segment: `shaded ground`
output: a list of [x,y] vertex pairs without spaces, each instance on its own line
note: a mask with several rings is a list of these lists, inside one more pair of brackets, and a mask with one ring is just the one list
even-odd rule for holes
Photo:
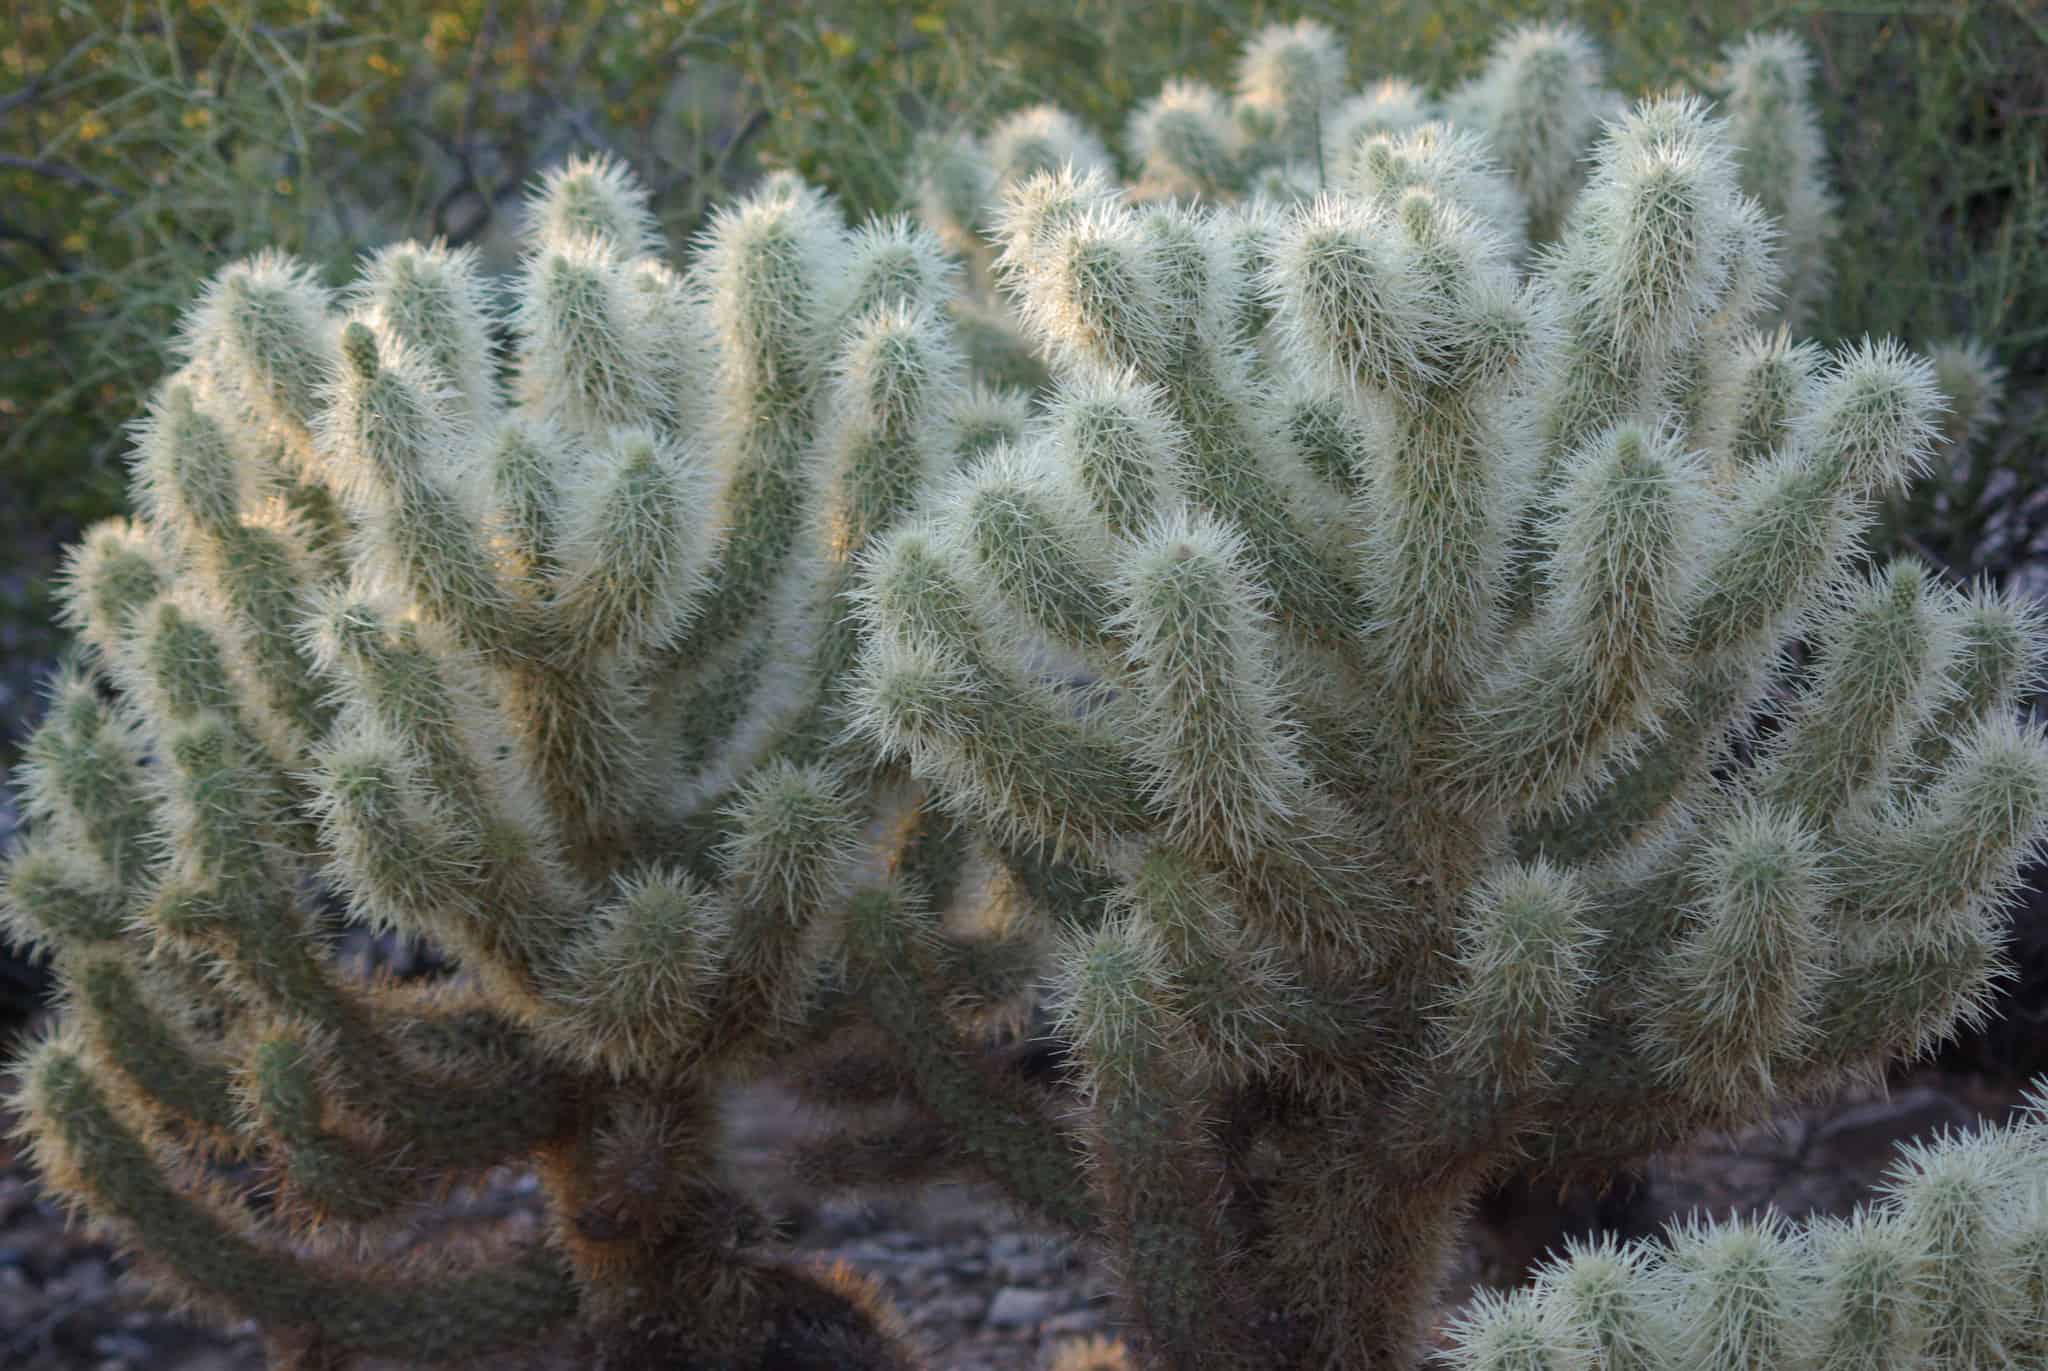
[[[1094,1261],[1063,1239],[1016,1223],[992,1194],[970,1186],[936,1186],[909,1200],[805,1206],[777,1193],[775,1152],[801,1127],[801,1117],[783,1095],[765,1088],[745,1095],[734,1110],[734,1173],[786,1228],[798,1250],[824,1261],[844,1260],[879,1279],[938,1367],[950,1371],[1039,1371],[1065,1340],[1112,1328],[1107,1288]],[[2020,1101],[2021,1082],[1928,1069],[1896,1083],[1888,1097],[1850,1097],[1712,1146],[1652,1159],[1639,1190],[1598,1206],[1600,1219],[1625,1231],[1644,1232],[1696,1208],[1717,1215],[1774,1206],[1781,1214],[1846,1213],[1880,1179],[1896,1142],[2003,1116]],[[257,1371],[263,1364],[254,1331],[204,1332],[145,1305],[116,1256],[39,1197],[19,1153],[0,1142],[0,1367],[10,1371]],[[1541,1194],[1503,1197],[1475,1231],[1460,1262],[1452,1304],[1477,1283],[1504,1283],[1593,1212],[1584,1196],[1560,1204]],[[529,1226],[536,1221],[537,1196],[531,1178],[509,1174],[481,1193],[459,1196],[437,1222]]]

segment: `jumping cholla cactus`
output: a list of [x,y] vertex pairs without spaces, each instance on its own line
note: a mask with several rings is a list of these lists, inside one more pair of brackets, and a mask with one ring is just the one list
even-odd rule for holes
[[[1070,924],[1056,979],[1057,1025],[1077,1064],[1095,1200],[1145,1357],[1160,1367],[1413,1367],[1465,1207],[1488,1179],[1525,1160],[1560,1177],[1604,1170],[1881,1070],[1980,1014],[2001,967],[1997,911],[2048,821],[2048,743],[2015,712],[2043,665],[2043,625],[2020,599],[1951,589],[1920,565],[1857,566],[1876,503],[1923,468],[1944,406],[1929,364],[1888,342],[1824,352],[1771,328],[1786,232],[1751,194],[1729,126],[1695,98],[1664,97],[1608,122],[1576,190],[1577,113],[1496,164],[1503,137],[1423,122],[1354,145],[1343,190],[1291,206],[1138,202],[1080,167],[1012,183],[996,225],[997,272],[1057,382],[1026,440],[991,453],[865,559],[861,727],[974,826],[1067,857],[1108,911]],[[1581,1251],[1534,1295],[1474,1307],[1454,1356],[1477,1371],[1604,1365],[1655,1368],[2017,1366],[2041,1342],[2043,1128],[1925,1154],[1882,1211],[1798,1235],[1774,1223],[1684,1229],[1669,1248]],[[1543,83],[1585,81],[1579,45],[1542,32],[1514,40],[1468,99],[1498,108]],[[1163,127],[1214,108],[1179,91],[1138,119],[1144,177],[1219,185]]]
[[1839,1219],[1790,1226],[1773,1215],[1725,1224],[1682,1223],[1662,1248],[1580,1243],[1539,1272],[1533,1285],[1508,1296],[1483,1295],[1452,1325],[1452,1367],[1482,1371],[1513,1367],[1552,1371],[1611,1368],[1782,1367],[1906,1371],[1958,1368],[2031,1368],[2048,1363],[2048,1095],[2042,1092],[2026,1122],[1912,1147],[1887,1176],[1878,1202]]
[[[329,1366],[355,1355],[439,1362],[522,1351],[578,1366],[904,1366],[908,1355],[862,1278],[775,1261],[758,1218],[718,1180],[720,1090],[827,1042],[878,977],[887,1019],[950,1042],[961,1016],[847,940],[846,897],[884,868],[939,883],[937,847],[879,774],[842,748],[839,692],[856,647],[836,606],[859,551],[1016,406],[969,386],[943,315],[953,271],[930,236],[893,222],[849,234],[822,196],[782,180],[715,219],[688,276],[664,266],[642,193],[612,164],[580,161],[551,176],[533,201],[527,254],[499,317],[470,254],[408,244],[377,254],[339,300],[285,259],[265,256],[225,270],[190,316],[184,358],[136,432],[137,519],[97,526],[71,563],[68,606],[86,646],[29,749],[31,837],[6,870],[8,931],[54,951],[68,1000],[59,1029],[22,1064],[24,1129],[47,1185],[124,1235],[165,1293],[222,1318],[257,1318],[281,1363]],[[425,1243],[403,1261],[376,1258],[445,1187],[516,1161],[537,1166],[549,1204],[545,1240],[507,1251]],[[424,984],[363,981],[327,955],[336,912],[443,947],[462,975]],[[972,1072],[976,1039],[962,1029],[955,1069]],[[1040,1169],[1056,1171],[1062,1147],[1048,1129]]]

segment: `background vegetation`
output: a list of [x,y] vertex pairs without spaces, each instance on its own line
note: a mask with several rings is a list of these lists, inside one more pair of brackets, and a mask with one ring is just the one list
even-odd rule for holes
[[715,201],[769,169],[788,166],[836,191],[855,215],[902,205],[917,135],[1044,99],[1066,106],[1115,142],[1125,110],[1175,73],[1224,83],[1244,34],[1276,18],[1319,16],[1348,38],[1355,80],[1393,71],[1441,84],[1469,71],[1502,25],[1529,17],[1573,18],[1602,42],[1624,89],[1707,83],[1725,41],[1754,27],[1788,27],[1819,56],[1816,90],[1846,214],[1835,254],[1836,285],[1813,328],[1824,339],[1889,333],[1914,342],[1974,333],[2010,372],[2004,418],[1966,471],[1897,519],[1900,536],[1961,572],[2012,573],[2036,556],[2048,512],[2048,162],[2048,21],[2033,0],[1947,0],[1891,7],[1832,2],[1691,4],[1684,0],[1370,0],[1349,4],[1200,0],[1137,7],[1114,0],[932,0],[918,7],[864,0],[820,6],[764,0],[657,0],[621,5],[550,0],[459,0],[426,8],[404,0],[6,1],[0,4],[0,588],[0,763],[12,755],[37,670],[59,647],[48,621],[48,578],[78,526],[119,507],[126,424],[165,365],[177,312],[218,265],[268,244],[302,255],[339,282],[356,252],[407,235],[477,243],[497,265],[509,265],[509,216],[533,174],[575,149],[610,148],[652,185],[666,230],[686,236]]

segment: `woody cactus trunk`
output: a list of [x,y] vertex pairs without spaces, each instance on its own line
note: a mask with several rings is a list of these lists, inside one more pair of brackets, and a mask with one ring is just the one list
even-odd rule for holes
[[[551,176],[533,201],[527,253],[501,317],[470,254],[408,245],[377,254],[338,300],[288,260],[262,257],[223,272],[191,315],[176,371],[136,432],[137,518],[94,528],[71,565],[67,603],[84,645],[33,745],[26,792],[35,832],[7,869],[10,928],[54,952],[69,1002],[61,1026],[23,1064],[25,1129],[48,1185],[123,1230],[166,1292],[210,1313],[259,1319],[281,1357],[320,1366],[357,1353],[440,1362],[520,1346],[613,1365],[901,1366],[905,1354],[862,1280],[775,1261],[758,1220],[717,1179],[720,1090],[833,1036],[861,973],[845,947],[843,898],[863,872],[931,865],[879,774],[843,752],[837,695],[854,647],[835,610],[856,554],[948,463],[973,402],[943,310],[951,273],[935,241],[899,222],[849,234],[817,193],[779,180],[713,222],[687,276],[663,264],[641,192],[613,165],[580,161]],[[366,1259],[446,1187],[517,1161],[539,1167],[552,1227],[528,1248]],[[463,975],[423,986],[352,978],[324,949],[340,912],[448,949]]]
[[[1186,197],[1227,179],[1188,151],[1224,146],[1223,107],[1179,88],[1134,127],[1154,188],[1126,196],[1077,154],[1062,170],[985,178],[1009,189],[991,227],[995,274],[1057,377],[1047,416],[1025,441],[980,463],[870,557],[862,582],[864,730],[978,826],[1062,851],[1107,888],[1107,917],[1069,935],[1055,997],[1087,1101],[1078,1116],[1113,1257],[1146,1352],[1162,1368],[1415,1366],[1463,1214],[1482,1184],[1525,1161],[1547,1175],[1592,1175],[1910,1056],[1980,1011],[2001,964],[1995,912],[2048,814],[2048,751],[2014,708],[2041,663],[2040,623],[2020,600],[1952,589],[1918,564],[1858,565],[1873,509],[1922,465],[1943,407],[1929,364],[1886,342],[1823,353],[1774,331],[1781,229],[1750,194],[1728,126],[1692,97],[1650,101],[1607,124],[1584,176],[1568,149],[1511,183],[1482,138],[1442,122],[1358,135],[1338,194],[1192,208]],[[1938,1356],[1858,1315],[1859,1284],[1780,1234],[1731,1229],[1714,1243],[1770,1247],[1770,1270],[1730,1258],[1674,1296],[1636,1265],[1608,1271],[1609,1287],[1662,1311],[1620,1347],[1594,1299],[1591,1327],[1538,1319],[1525,1302],[1480,1310],[1457,1355],[1483,1371],[1591,1364],[1667,1367],[2017,1365]],[[1890,1296],[1984,1272],[1925,1235],[1885,1238],[1901,1262]],[[1584,41],[1546,29],[1515,36],[1491,77],[1496,109],[1532,52],[1566,85]],[[1248,72],[1328,36],[1305,24],[1255,43]],[[2006,1352],[2040,1327],[2001,1277]],[[1749,1336],[1801,1323],[1847,1331],[1825,1348]],[[1165,139],[1168,112],[1215,137]],[[1669,1269],[1701,1269],[1704,1234]]]

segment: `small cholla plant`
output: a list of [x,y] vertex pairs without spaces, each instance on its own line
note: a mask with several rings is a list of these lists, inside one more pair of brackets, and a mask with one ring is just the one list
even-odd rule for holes
[[[1415,1367],[1466,1205],[1509,1167],[1588,1176],[1883,1070],[1981,1014],[2002,967],[1998,911],[2048,822],[2048,740],[2015,717],[2043,662],[2043,624],[2022,600],[1953,589],[1915,561],[1867,569],[1859,553],[1879,503],[1925,467],[1944,409],[1930,363],[1887,341],[1823,352],[1774,327],[1785,232],[1753,194],[1729,124],[1698,99],[1672,95],[1608,119],[1573,191],[1578,159],[1531,135],[1503,170],[1500,135],[1425,121],[1360,143],[1344,186],[1292,205],[1132,200],[1096,171],[1071,167],[1015,183],[996,222],[996,273],[1056,382],[1023,440],[990,450],[864,559],[860,695],[864,733],[1006,850],[1052,852],[1072,875],[1041,902],[1064,936],[1051,1003],[1082,1097],[1072,1116],[1144,1364],[1166,1368]],[[2038,1249],[2042,1156],[2039,1133],[1927,1156],[1884,1213],[1798,1237],[1772,1223],[1686,1230],[1652,1249],[1585,1252],[1543,1294],[1474,1308],[1456,1354],[1472,1368],[2016,1366],[2041,1329],[2010,1255]],[[1586,76],[1581,46],[1540,31],[1513,39],[1469,99],[1495,107]],[[1152,122],[1146,176],[1177,157]],[[1178,92],[1162,116],[1214,108]],[[1554,140],[1593,136],[1573,113]]]
[[2048,1093],[2038,1093],[2025,1121],[1909,1147],[1887,1175],[1878,1200],[1843,1218],[1788,1224],[1773,1214],[1721,1224],[1687,1222],[1674,1227],[1657,1247],[1574,1242],[1527,1287],[1506,1296],[1482,1294],[1452,1323],[1449,1364],[1460,1371],[1605,1371],[1684,1371],[1704,1367],[1786,1367],[1867,1371],[1945,1371],[1949,1368],[2029,1368],[2048,1365]]
[[[895,1367],[908,1356],[862,1278],[777,1261],[758,1217],[719,1180],[720,1092],[832,1039],[872,981],[884,1023],[912,1025],[957,1077],[982,1080],[957,995],[922,1000],[916,958],[848,937],[848,901],[885,871],[938,888],[932,843],[881,772],[844,748],[841,693],[857,647],[838,605],[858,553],[1014,407],[969,386],[944,314],[953,272],[930,236],[893,222],[849,234],[819,194],[782,180],[715,218],[686,274],[666,266],[642,195],[614,165],[580,161],[549,177],[533,201],[526,256],[499,311],[469,253],[407,244],[377,254],[339,297],[287,260],[265,256],[225,270],[189,316],[183,359],[136,430],[136,518],[95,527],[71,564],[67,599],[84,651],[58,682],[25,774],[32,833],[5,870],[7,930],[54,953],[67,998],[58,1028],[21,1063],[23,1129],[48,1187],[125,1238],[163,1294],[220,1318],[256,1318],[281,1364],[328,1367],[362,1356],[440,1363],[522,1356],[609,1367]],[[537,1168],[548,1205],[544,1235],[526,1247],[436,1245],[409,1229],[423,1199],[508,1162]],[[353,975],[329,950],[340,915],[434,942],[460,974],[403,984]],[[1034,1152],[1047,1173],[1072,1155],[1048,1129]]]

